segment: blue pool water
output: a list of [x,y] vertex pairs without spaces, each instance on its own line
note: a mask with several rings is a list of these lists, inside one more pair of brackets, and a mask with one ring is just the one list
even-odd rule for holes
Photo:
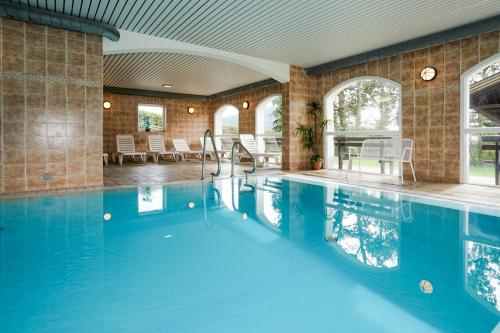
[[217,181],[214,185],[197,183],[129,189],[50,197],[0,201],[0,332],[492,332],[500,319],[500,218],[454,204],[431,205],[428,201],[395,193],[352,187],[306,183],[280,177],[252,178],[247,183],[242,179]]

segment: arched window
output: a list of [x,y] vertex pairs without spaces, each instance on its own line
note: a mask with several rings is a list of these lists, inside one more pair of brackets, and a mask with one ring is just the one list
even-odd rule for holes
[[500,52],[463,73],[461,79],[462,116],[461,163],[461,182],[490,185],[500,185],[500,175],[495,175],[495,166],[500,162],[496,161],[497,147],[500,143]]
[[255,115],[256,123],[256,137],[259,151],[277,151],[281,150],[282,114],[283,107],[282,106],[282,99],[281,95],[272,95],[263,99],[256,107]]
[[237,136],[239,133],[239,110],[235,106],[227,104],[220,107],[216,112],[214,116],[215,123],[214,126],[216,136]]
[[[345,139],[351,139],[353,145],[360,144],[365,138],[382,137],[388,138],[401,136],[401,88],[399,84],[387,79],[376,77],[359,77],[342,83],[330,91],[325,97],[325,116],[330,122],[326,130],[324,150],[326,168],[347,168],[347,163],[341,163],[347,153],[350,143],[338,143]],[[363,170],[378,170],[377,161],[363,161]]]

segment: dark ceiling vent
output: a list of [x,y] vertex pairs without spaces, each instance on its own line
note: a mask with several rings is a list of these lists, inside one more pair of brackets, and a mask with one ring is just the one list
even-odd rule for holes
[[111,25],[86,19],[76,17],[69,15],[53,12],[41,9],[37,9],[14,3],[4,2],[0,2],[0,16],[21,20],[63,29],[72,30],[94,35],[105,37],[112,41],[118,41],[120,37],[119,31]]

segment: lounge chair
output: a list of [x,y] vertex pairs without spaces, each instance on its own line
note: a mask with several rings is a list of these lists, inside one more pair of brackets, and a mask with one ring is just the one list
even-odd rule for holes
[[146,159],[150,156],[152,156],[155,163],[158,163],[159,157],[171,156],[175,161],[178,154],[174,151],[167,151],[165,148],[165,144],[164,137],[161,135],[149,135],[148,138],[149,151],[146,154]]
[[[240,134],[239,136],[241,144],[252,154],[256,161],[257,166],[262,167],[264,163],[269,161],[269,158],[273,158],[278,164],[282,156],[280,152],[259,152],[257,146],[257,142],[252,134]],[[240,154],[239,158],[241,161],[241,157],[244,157],[244,154]]]
[[[220,138],[219,137],[215,137],[215,145],[218,153],[221,158],[225,156],[228,152],[222,149],[222,143]],[[207,142],[206,153],[210,156],[211,160],[215,160],[215,155],[212,142],[210,137],[207,137]],[[200,137],[200,142],[203,149],[204,137]]]
[[202,151],[196,150],[198,151],[191,150],[186,140],[182,139],[173,139],[172,142],[174,146],[175,151],[183,162],[187,157],[191,155],[191,156],[195,156],[201,159],[201,157]]
[[118,158],[119,164],[122,165],[124,156],[132,156],[135,161],[135,157],[140,157],[144,164],[146,161],[146,153],[142,152],[136,152],[135,149],[134,139],[133,135],[116,135],[117,150],[116,155]]

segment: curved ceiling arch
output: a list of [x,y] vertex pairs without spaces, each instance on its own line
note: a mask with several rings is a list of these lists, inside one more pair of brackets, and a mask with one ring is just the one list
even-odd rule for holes
[[[181,53],[149,52],[145,53],[130,53],[105,55],[103,62],[103,81],[105,86],[112,87],[178,93],[207,96],[270,79],[266,76],[246,67],[222,60]],[[169,88],[162,87],[166,84],[173,86]]]
[[174,53],[194,55],[226,61],[236,65],[243,66],[263,74],[276,80],[283,83],[289,81],[289,64],[286,64],[268,60],[226,51],[163,38],[122,30],[120,30],[121,37],[119,41],[115,42],[107,40],[103,41],[103,51],[104,55],[132,53]]

